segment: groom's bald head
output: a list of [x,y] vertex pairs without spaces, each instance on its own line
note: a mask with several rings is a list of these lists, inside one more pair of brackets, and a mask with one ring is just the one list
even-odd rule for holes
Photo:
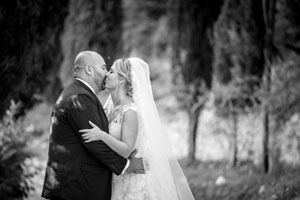
[[79,53],[76,57],[74,61],[74,77],[82,80],[88,83],[96,92],[102,90],[104,86],[103,82],[106,76],[107,71],[106,68],[106,64],[102,56],[95,52],[91,51],[84,51]]
[[81,51],[76,57],[74,61],[74,74],[76,77],[76,74],[84,69],[84,66],[89,65],[105,64],[105,62],[102,56],[95,52],[91,51]]

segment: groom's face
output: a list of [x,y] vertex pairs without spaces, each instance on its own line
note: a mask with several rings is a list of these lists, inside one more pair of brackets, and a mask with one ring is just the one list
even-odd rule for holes
[[97,86],[98,87],[98,91],[102,90],[104,87],[103,82],[105,78],[107,72],[106,65],[103,59],[98,62],[98,63],[93,65],[94,69],[94,73],[93,80]]

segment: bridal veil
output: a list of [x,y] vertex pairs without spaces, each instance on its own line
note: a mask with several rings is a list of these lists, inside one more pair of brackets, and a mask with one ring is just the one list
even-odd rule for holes
[[156,199],[171,200],[194,200],[194,198],[189,187],[188,183],[176,158],[176,157],[172,151],[167,135],[166,130],[161,122],[153,96],[148,65],[145,61],[139,58],[133,57],[128,59],[131,65],[131,75],[133,91],[133,98],[138,108],[138,112],[139,134],[142,134],[143,141],[143,146],[141,154],[149,164],[149,168],[148,185],[155,191],[157,196]]

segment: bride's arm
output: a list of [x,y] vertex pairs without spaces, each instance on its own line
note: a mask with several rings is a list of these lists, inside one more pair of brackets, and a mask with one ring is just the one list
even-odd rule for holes
[[94,124],[90,122],[93,128],[80,130],[80,132],[84,133],[82,136],[85,141],[86,142],[90,142],[94,141],[101,140],[105,143],[118,154],[127,159],[133,150],[137,135],[138,129],[137,116],[135,111],[129,110],[128,111],[124,113],[124,114],[121,131],[121,140],[119,140],[108,134],[100,129]]

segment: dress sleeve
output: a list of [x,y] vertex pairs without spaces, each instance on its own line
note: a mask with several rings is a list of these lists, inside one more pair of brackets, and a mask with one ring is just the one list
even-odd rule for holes
[[133,110],[133,111],[137,112],[137,108],[136,104],[133,103],[129,104],[125,106],[124,105],[123,112],[124,113],[129,110]]

